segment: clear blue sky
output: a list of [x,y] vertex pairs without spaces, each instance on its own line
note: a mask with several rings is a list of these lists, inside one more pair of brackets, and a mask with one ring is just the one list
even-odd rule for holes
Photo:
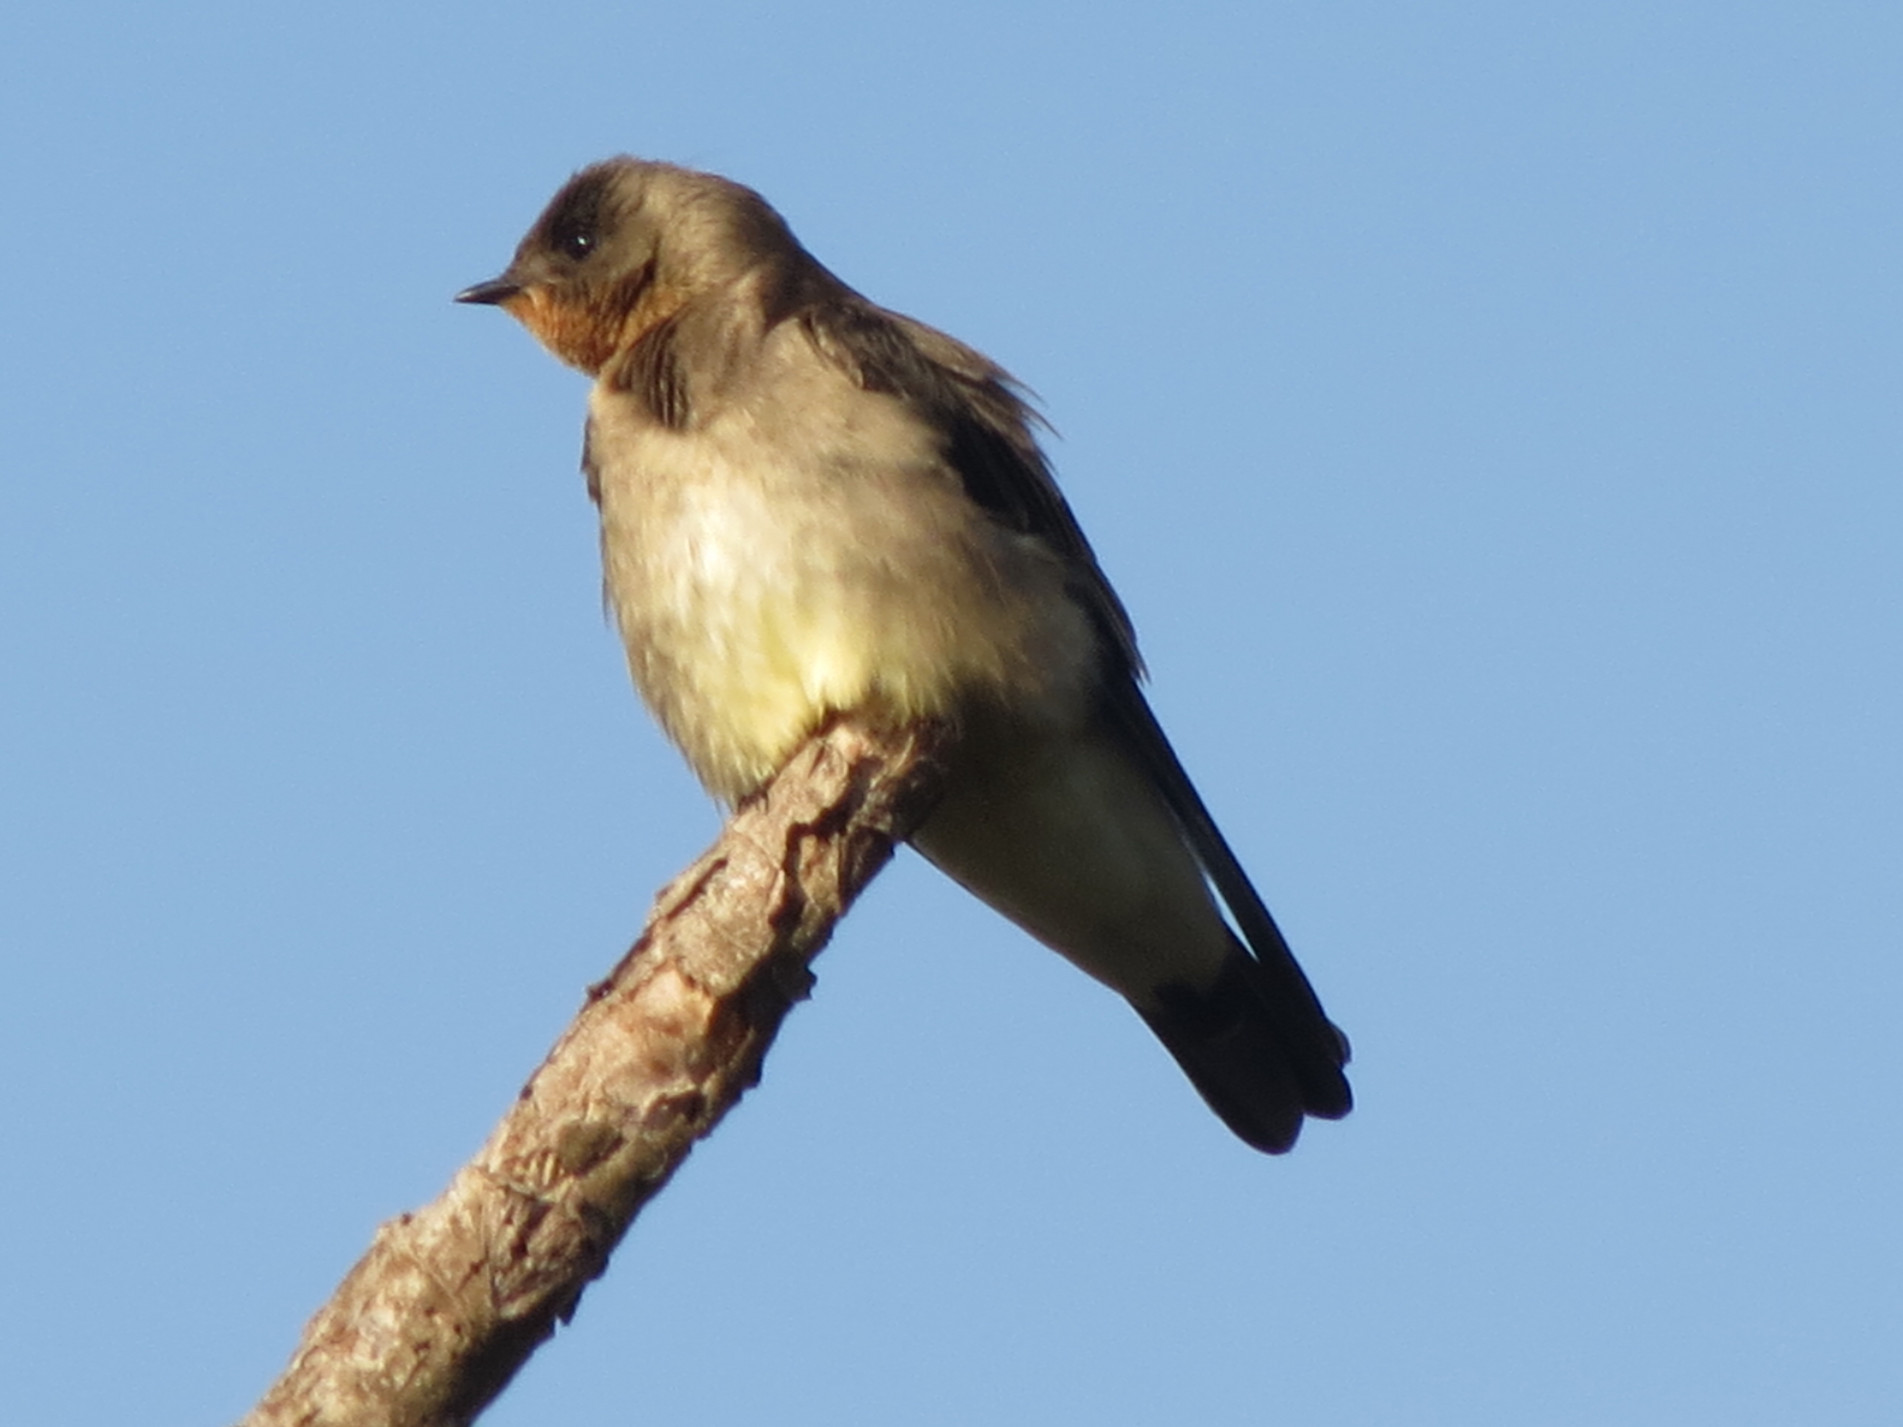
[[1138,622],[1163,719],[1356,1047],[1357,1114],[1270,1161],[1232,1141],[1125,1007],[908,857],[847,922],[750,1099],[690,1163],[489,1423],[1162,1424],[1890,1424],[1903,1419],[1903,936],[1903,185],[1903,13],[1894,4],[390,5],[38,5],[12,16],[0,63],[0,430],[0,1080],[0,1421],[34,1425],[229,1421],[252,1401],[379,1222],[437,1193],[717,819],[634,700],[599,608],[592,518],[576,468],[585,385],[495,312],[458,308],[572,168],[622,150],[718,169],[760,188],[848,282],[986,349],[1041,394],[1065,487]]

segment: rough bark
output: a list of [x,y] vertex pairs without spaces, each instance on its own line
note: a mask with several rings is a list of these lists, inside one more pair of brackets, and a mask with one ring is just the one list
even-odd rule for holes
[[751,1084],[785,1013],[812,985],[808,966],[849,904],[936,801],[942,780],[940,730],[880,731],[839,722],[810,741],[761,795],[739,808],[712,848],[662,892],[639,940],[588,1001],[477,1155],[434,1203],[382,1226],[371,1247],[309,1324],[288,1368],[245,1419],[242,1427],[446,1427],[471,1422],[579,1301],[642,1206]]

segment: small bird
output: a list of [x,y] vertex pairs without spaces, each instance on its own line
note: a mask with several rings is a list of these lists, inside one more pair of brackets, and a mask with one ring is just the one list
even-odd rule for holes
[[948,721],[957,731],[943,800],[910,840],[921,854],[977,896],[1129,1000],[1219,1117],[1251,1147],[1277,1154],[1293,1145],[1305,1115],[1336,1119],[1350,1111],[1346,1038],[1331,1024],[1268,911],[1188,778],[1147,703],[1131,622],[1053,479],[1020,388],[997,364],[942,332],[870,302],[822,267],[758,193],[720,176],[623,156],[582,169],[552,198],[500,276],[462,291],[457,301],[502,306],[559,359],[593,377],[582,465],[600,520],[606,597],[642,697],[710,793],[731,805],[759,789],[831,714]]

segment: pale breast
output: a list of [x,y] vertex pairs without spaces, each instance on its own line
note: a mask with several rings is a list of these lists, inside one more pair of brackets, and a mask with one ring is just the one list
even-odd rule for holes
[[901,717],[951,715],[966,698],[983,697],[1059,719],[1083,701],[1097,657],[1089,619],[1066,592],[1062,563],[1039,543],[992,524],[942,462],[939,439],[898,400],[855,387],[830,367],[784,343],[763,356],[765,378],[685,431],[661,428],[624,395],[597,389],[591,408],[591,453],[599,478],[605,582],[640,692],[711,791],[732,800],[762,782],[829,711],[866,708]]

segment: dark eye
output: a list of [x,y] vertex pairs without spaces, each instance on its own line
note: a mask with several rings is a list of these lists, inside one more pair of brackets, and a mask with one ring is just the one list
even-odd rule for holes
[[606,206],[607,179],[601,174],[589,170],[578,176],[553,200],[540,223],[541,241],[546,250],[554,252],[573,262],[583,261],[600,246],[609,216]]

